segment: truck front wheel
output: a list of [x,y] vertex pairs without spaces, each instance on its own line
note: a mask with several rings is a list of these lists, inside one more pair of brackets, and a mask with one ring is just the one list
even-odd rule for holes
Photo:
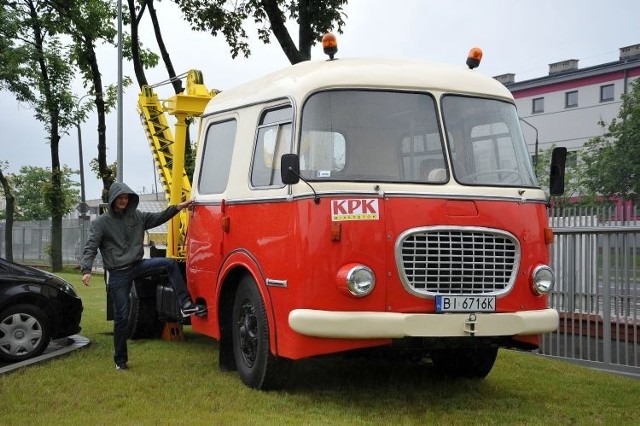
[[247,275],[241,279],[234,299],[232,328],[233,348],[237,369],[242,380],[247,386],[258,389],[271,389],[281,387],[286,380],[286,375],[290,361],[273,356],[270,351],[269,336],[269,328],[265,306],[256,284],[252,277]]

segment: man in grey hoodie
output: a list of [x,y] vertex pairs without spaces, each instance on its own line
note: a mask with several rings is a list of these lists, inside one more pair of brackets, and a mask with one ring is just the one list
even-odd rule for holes
[[107,287],[114,305],[114,359],[117,369],[122,370],[127,369],[128,356],[126,343],[129,311],[129,295],[134,278],[152,269],[162,267],[166,268],[171,283],[181,308],[181,314],[186,317],[200,312],[189,296],[184,279],[175,260],[168,258],[159,258],[143,259],[144,250],[143,245],[145,231],[165,223],[181,210],[190,206],[192,201],[188,200],[176,205],[167,207],[163,212],[154,213],[137,211],[140,197],[122,182],[115,182],[110,186],[108,211],[100,216],[92,222],[81,262],[82,281],[85,286],[89,286],[93,262],[99,248],[105,269],[109,272]]

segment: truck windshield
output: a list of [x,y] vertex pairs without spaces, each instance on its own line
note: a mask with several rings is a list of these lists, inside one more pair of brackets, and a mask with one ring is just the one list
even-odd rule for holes
[[[443,104],[446,132],[442,131],[438,118],[437,103],[431,94],[423,93],[364,90],[336,90],[316,93],[307,100],[303,107],[299,150],[301,171],[305,179],[314,180],[397,182],[429,184],[444,184],[454,177],[461,184],[533,186],[535,182],[524,145],[515,108],[509,103],[492,100],[449,95],[443,97]],[[443,134],[446,134],[453,166],[453,174],[448,164]]]
[[515,106],[509,103],[496,100],[449,95],[442,98],[443,115],[455,179],[464,184],[532,186],[537,185],[522,135]]

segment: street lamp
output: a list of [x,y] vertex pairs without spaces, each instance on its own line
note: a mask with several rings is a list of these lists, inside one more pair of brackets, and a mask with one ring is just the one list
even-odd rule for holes
[[535,135],[534,162],[534,171],[535,172],[537,177],[537,173],[538,151],[539,142],[538,133],[538,129],[526,120],[521,117],[519,117],[520,120],[529,126],[535,131]]
[[122,8],[122,0],[117,0],[117,26],[118,40],[117,44],[118,50],[117,87],[117,173],[116,180],[119,182],[123,182],[123,110],[122,106],[123,102],[123,51]]
[[[88,210],[88,206],[86,203],[85,184],[83,159],[81,125],[80,114],[79,114],[76,120],[76,124],[78,140],[79,165],[81,192],[81,202],[78,208],[80,214],[81,232],[81,247],[84,247],[85,239],[85,220],[89,218],[86,214]],[[86,97],[90,96],[90,94],[86,94],[77,100],[78,109],[80,109],[82,100]]]

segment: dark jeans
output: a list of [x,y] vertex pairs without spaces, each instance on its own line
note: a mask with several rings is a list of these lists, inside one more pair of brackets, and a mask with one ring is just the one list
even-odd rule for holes
[[186,288],[186,284],[175,260],[168,258],[159,258],[144,259],[128,268],[120,270],[113,270],[109,272],[108,290],[112,299],[114,310],[114,360],[116,364],[128,361],[128,356],[126,343],[128,331],[128,321],[130,306],[130,301],[129,296],[134,278],[140,276],[153,269],[165,267],[169,278],[180,307],[190,298]]

